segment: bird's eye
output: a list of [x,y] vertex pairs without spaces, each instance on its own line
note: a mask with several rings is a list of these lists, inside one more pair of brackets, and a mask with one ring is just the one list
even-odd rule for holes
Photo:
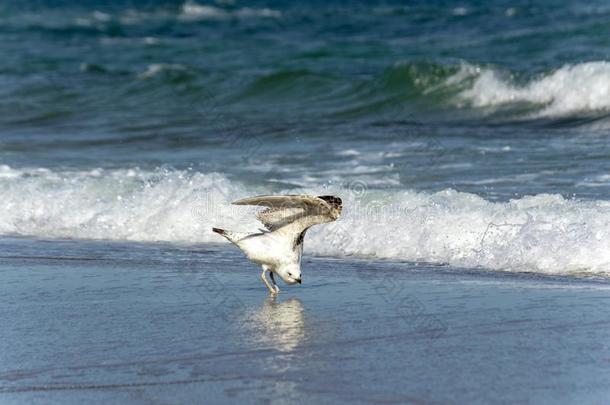
[[292,274],[289,272],[288,271],[288,276],[292,277]]

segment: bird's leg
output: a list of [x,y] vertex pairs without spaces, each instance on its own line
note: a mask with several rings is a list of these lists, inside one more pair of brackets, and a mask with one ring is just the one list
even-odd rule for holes
[[266,286],[269,290],[271,295],[273,295],[277,294],[275,290],[275,289],[272,288],[268,281],[266,277],[266,272],[269,271],[271,271],[265,266],[263,266],[263,271],[261,275],[261,277]]
[[274,279],[274,275],[273,271],[270,271],[270,276],[273,284],[273,288],[275,289],[276,294],[280,292],[279,286],[276,283]]

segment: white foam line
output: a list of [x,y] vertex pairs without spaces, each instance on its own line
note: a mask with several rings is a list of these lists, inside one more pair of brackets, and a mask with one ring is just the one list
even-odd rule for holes
[[[304,190],[310,193],[339,194],[344,200],[344,214],[338,222],[312,229],[306,240],[306,251],[314,255],[368,257],[438,263],[512,271],[529,271],[552,274],[610,274],[610,203],[606,201],[583,201],[566,199],[558,195],[541,194],[503,202],[490,202],[476,195],[450,190],[433,193],[410,191],[365,191],[354,196],[348,189],[332,188]],[[21,169],[0,165],[0,233],[43,237],[182,242],[223,242],[210,229],[215,226],[241,231],[260,229],[250,209],[229,205],[232,200],[269,191],[262,189],[252,189],[231,181],[221,174],[186,171],[105,170],[99,169],[77,172],[55,171],[42,168]]]

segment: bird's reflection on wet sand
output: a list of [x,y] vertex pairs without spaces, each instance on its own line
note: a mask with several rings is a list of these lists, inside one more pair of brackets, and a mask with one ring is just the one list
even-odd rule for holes
[[302,344],[306,334],[305,327],[304,307],[300,300],[296,298],[292,298],[282,301],[276,298],[271,297],[266,299],[260,307],[248,315],[249,324],[251,325],[253,333],[249,334],[248,340],[257,345],[270,346],[282,352],[290,352]]
[[245,344],[258,349],[272,349],[267,354],[258,358],[258,372],[263,372],[265,382],[261,389],[265,392],[264,397],[269,399],[280,398],[298,400],[301,382],[297,379],[285,378],[286,375],[296,376],[302,374],[303,358],[303,347],[308,334],[304,307],[301,301],[295,297],[283,301],[275,297],[269,297],[262,302],[260,306],[247,312],[241,335]]

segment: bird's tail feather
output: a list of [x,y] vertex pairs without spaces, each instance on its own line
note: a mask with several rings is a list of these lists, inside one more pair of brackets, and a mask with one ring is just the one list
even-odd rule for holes
[[224,229],[213,227],[212,230],[214,232],[224,236],[226,235],[226,231]]
[[247,236],[247,234],[243,234],[229,231],[219,228],[212,227],[212,231],[219,234],[223,236],[230,241],[237,244],[237,242],[245,236]]

